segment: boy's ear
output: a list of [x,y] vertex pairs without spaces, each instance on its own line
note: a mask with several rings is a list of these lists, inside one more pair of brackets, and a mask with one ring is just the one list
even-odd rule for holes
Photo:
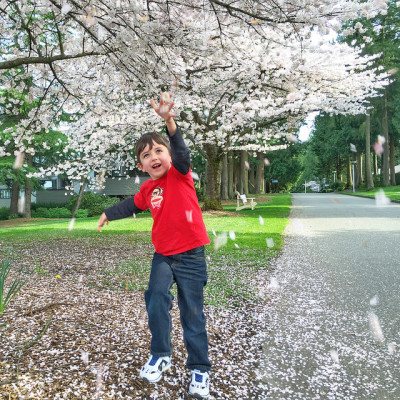
[[142,172],[146,172],[144,169],[142,164],[141,163],[137,163],[137,166]]

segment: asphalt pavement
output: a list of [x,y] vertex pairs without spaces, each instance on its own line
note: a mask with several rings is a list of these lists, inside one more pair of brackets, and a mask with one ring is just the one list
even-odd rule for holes
[[266,294],[271,300],[265,311],[265,328],[261,334],[262,354],[257,373],[262,385],[259,399],[330,399],[395,400],[400,399],[400,204],[378,206],[374,200],[336,194],[299,194],[293,194],[293,203],[283,252],[275,261],[275,272]]

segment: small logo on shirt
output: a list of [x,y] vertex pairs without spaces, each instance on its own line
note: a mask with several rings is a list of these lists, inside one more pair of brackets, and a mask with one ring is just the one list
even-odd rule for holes
[[162,197],[163,192],[163,188],[157,187],[153,190],[151,197],[151,202],[152,208],[157,208],[161,207],[161,204],[163,200],[163,195]]

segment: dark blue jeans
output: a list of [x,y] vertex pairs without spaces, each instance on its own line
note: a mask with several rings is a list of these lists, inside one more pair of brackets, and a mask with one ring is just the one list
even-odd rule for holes
[[177,286],[178,305],[180,310],[180,317],[183,330],[184,343],[188,352],[187,365],[189,369],[198,369],[202,371],[208,371],[211,367],[208,357],[208,343],[205,316],[203,310],[204,299],[203,294],[203,289],[207,282],[207,269],[203,246],[182,253],[169,256],[154,253],[148,289],[144,292],[150,330],[152,335],[151,344],[151,354],[158,357],[170,356],[172,352],[171,337],[171,331],[172,325],[170,313],[172,306],[173,296],[169,290],[175,282]]

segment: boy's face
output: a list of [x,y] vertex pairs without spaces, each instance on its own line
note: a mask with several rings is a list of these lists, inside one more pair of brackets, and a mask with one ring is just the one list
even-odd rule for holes
[[139,169],[143,171],[148,173],[152,179],[158,179],[165,175],[168,171],[171,165],[172,159],[167,147],[161,144],[157,143],[153,141],[153,145],[151,149],[150,149],[148,144],[140,154],[140,161],[137,165]]

